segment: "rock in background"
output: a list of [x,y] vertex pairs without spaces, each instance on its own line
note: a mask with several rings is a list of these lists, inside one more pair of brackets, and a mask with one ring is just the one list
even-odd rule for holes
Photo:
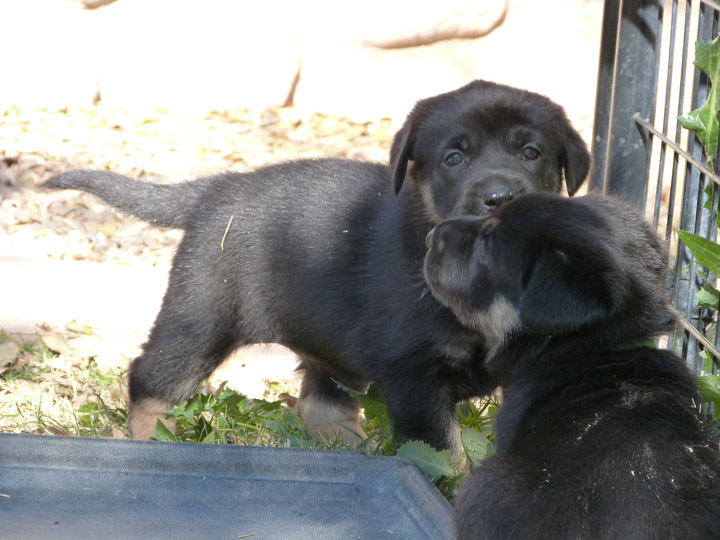
[[99,98],[111,106],[140,109],[164,106],[181,113],[194,113],[221,108],[259,108],[290,103],[305,109],[345,115],[356,118],[402,117],[417,99],[452,89],[475,78],[493,79],[546,93],[560,102],[577,101],[578,93],[591,103],[595,87],[601,0],[560,0],[546,3],[533,0],[448,0],[437,3],[369,0],[358,4],[326,0],[243,2],[232,0],[208,0],[200,3],[183,0],[34,0],[30,2],[0,2],[0,20],[4,20],[0,48],[5,54],[6,82],[0,90],[0,108],[16,105],[58,107],[88,105]]

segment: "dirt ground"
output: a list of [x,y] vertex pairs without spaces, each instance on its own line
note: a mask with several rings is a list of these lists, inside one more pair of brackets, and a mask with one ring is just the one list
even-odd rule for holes
[[[30,105],[0,107],[0,326],[18,341],[31,340],[41,335],[69,356],[93,355],[100,366],[123,368],[139,351],[159,307],[175,247],[181,232],[160,230],[120,214],[90,196],[73,192],[46,192],[36,186],[53,173],[79,167],[104,168],[147,180],[165,182],[187,179],[224,170],[247,170],[272,162],[299,157],[330,156],[385,161],[394,132],[404,120],[401,114],[388,118],[381,106],[374,116],[365,102],[361,119],[357,108],[343,112],[341,103],[327,101],[327,111],[317,97],[298,107],[215,107],[211,102],[201,111],[179,113],[161,106],[138,108],[116,102],[50,108]],[[590,143],[602,9],[600,0],[561,0],[550,2],[512,0],[503,26],[473,44],[485,78],[536,90],[545,93],[565,106],[573,123]],[[241,351],[214,376],[253,398],[264,396],[275,381],[297,391],[294,355],[278,348],[264,347]],[[10,391],[0,391],[0,401],[16,399]],[[3,357],[0,349],[0,379]],[[202,102],[202,94],[191,97]]]

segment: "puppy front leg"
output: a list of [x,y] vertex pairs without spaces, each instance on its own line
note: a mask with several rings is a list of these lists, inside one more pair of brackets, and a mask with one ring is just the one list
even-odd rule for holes
[[437,381],[432,384],[424,384],[416,381],[416,384],[386,389],[379,385],[387,400],[389,414],[394,423],[395,429],[401,440],[419,440],[427,443],[438,450],[450,450],[453,462],[462,462],[464,458],[464,452],[461,442],[459,424],[455,415],[455,409],[456,401],[451,390]]

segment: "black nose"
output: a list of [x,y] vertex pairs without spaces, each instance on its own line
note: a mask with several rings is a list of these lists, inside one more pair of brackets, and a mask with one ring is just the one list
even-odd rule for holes
[[502,204],[510,201],[514,199],[516,195],[508,186],[498,186],[496,187],[492,187],[483,193],[483,204],[490,210],[494,210]]

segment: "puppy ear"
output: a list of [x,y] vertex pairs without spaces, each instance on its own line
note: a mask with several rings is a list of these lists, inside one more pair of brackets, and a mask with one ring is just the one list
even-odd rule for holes
[[414,115],[412,112],[403,125],[394,137],[390,154],[390,167],[393,179],[393,183],[395,194],[398,194],[403,184],[407,171],[409,161],[413,159],[414,133]]
[[561,158],[562,162],[567,190],[569,195],[574,195],[584,182],[588,174],[591,160],[586,144],[577,131],[568,123],[565,132],[564,151]]
[[522,293],[519,304],[519,315],[522,324],[531,332],[548,335],[566,332],[602,320],[610,315],[614,303],[610,295],[609,282],[605,280],[608,274],[572,260],[562,251],[555,249],[546,249],[535,264]]

